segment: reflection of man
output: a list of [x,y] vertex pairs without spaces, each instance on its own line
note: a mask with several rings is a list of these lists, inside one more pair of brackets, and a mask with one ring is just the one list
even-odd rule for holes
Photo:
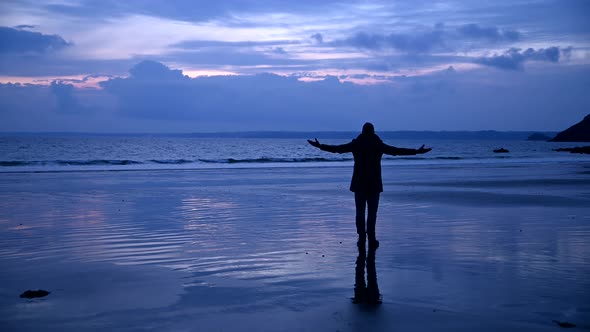
[[[356,225],[359,238],[358,242],[359,246],[364,246],[366,234],[368,236],[369,242],[369,246],[378,247],[379,243],[376,239],[375,232],[375,227],[379,200],[379,196],[383,189],[381,173],[381,159],[383,154],[394,155],[409,155],[422,154],[430,151],[430,148],[424,148],[424,145],[418,149],[413,149],[399,148],[385,144],[375,133],[372,123],[365,123],[362,129],[362,132],[357,138],[346,144],[340,145],[333,145],[321,144],[316,138],[315,141],[308,140],[309,144],[324,151],[335,153],[345,153],[352,152],[354,159],[354,167],[350,190],[355,193],[356,217]],[[366,229],[365,231],[365,208],[368,207]]]
[[[359,246],[359,253],[356,261],[355,274],[355,283],[353,303],[379,304],[383,302],[378,288],[375,264],[375,259],[376,247],[369,248],[368,257],[363,247]],[[367,275],[367,283],[365,283],[365,263],[366,261]]]

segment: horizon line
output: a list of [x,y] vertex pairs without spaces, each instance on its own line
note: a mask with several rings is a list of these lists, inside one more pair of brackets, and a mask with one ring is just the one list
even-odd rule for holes
[[[58,135],[62,134],[67,135],[159,135],[220,135],[243,134],[313,134],[317,133],[328,134],[339,134],[360,133],[360,130],[269,130],[234,130],[232,131],[206,131],[184,132],[103,132],[79,131],[0,131],[0,135],[32,135],[36,134],[43,135]],[[377,134],[392,133],[437,133],[441,134],[450,133],[491,133],[522,134],[527,133],[556,134],[561,130],[506,130],[484,129],[482,130],[386,130],[376,131]]]

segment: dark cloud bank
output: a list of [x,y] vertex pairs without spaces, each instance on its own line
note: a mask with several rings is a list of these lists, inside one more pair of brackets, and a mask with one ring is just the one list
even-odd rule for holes
[[559,61],[561,52],[568,55],[572,48],[568,48],[561,51],[558,47],[548,47],[550,48],[536,50],[529,48],[523,51],[517,48],[512,48],[508,50],[503,54],[490,56],[491,57],[483,57],[475,58],[474,62],[484,65],[510,70],[522,70],[524,66],[525,61],[531,61],[550,62],[555,63]]
[[[323,116],[314,119],[325,120],[332,116],[337,123],[356,116],[339,110],[346,108],[345,103],[349,102],[361,107],[363,90],[351,84],[342,84],[335,78],[308,84],[299,81],[294,77],[284,77],[271,74],[263,74],[243,76],[222,76],[191,78],[184,76],[180,70],[172,70],[158,62],[145,61],[130,69],[131,77],[113,79],[100,83],[105,91],[117,98],[120,112],[128,116],[164,120],[174,119],[181,120],[192,120],[198,122],[220,122],[249,123],[254,126],[263,125],[269,127],[275,125],[284,125],[292,120],[301,123],[314,112]],[[357,98],[349,98],[341,100],[341,95],[357,96]]]
[[[362,49],[375,50],[381,50],[394,49],[402,52],[413,53],[423,53],[440,50],[457,50],[463,48],[467,45],[474,47],[474,41],[482,45],[509,43],[521,40],[522,35],[519,31],[513,30],[502,30],[496,27],[483,27],[477,24],[467,24],[454,27],[446,27],[444,24],[440,23],[431,28],[426,28],[422,30],[404,33],[395,33],[383,34],[360,31],[345,39],[332,41],[329,45],[336,46],[349,46]],[[319,34],[316,34],[311,37],[315,38]]]
[[[476,24],[466,24],[453,27],[448,27],[441,23],[431,28],[405,33],[397,33],[383,34],[360,31],[347,38],[334,40],[324,43],[322,34],[317,33],[309,37],[322,45],[336,47],[349,47],[374,52],[373,56],[376,58],[391,51],[395,51],[409,59],[413,58],[418,62],[428,58],[432,61],[448,61],[448,55],[439,56],[436,52],[460,52],[478,50],[485,50],[491,46],[498,47],[507,46],[506,52],[477,57],[463,56],[455,56],[455,61],[467,63],[473,63],[505,70],[523,70],[525,62],[531,61],[557,63],[563,57],[568,58],[572,51],[572,47],[562,48],[555,46],[538,49],[529,48],[525,50],[514,47],[507,47],[517,42],[522,41],[523,37],[522,33],[516,30],[502,29],[495,27],[487,27]],[[391,66],[386,65],[378,66],[372,69],[388,70]]]
[[31,28],[32,26],[21,25],[19,29],[4,27],[0,27],[0,54],[41,54],[52,51],[61,49],[72,45],[61,37],[56,35],[47,35],[40,33],[21,29],[24,28]]
[[[375,122],[379,130],[559,130],[587,113],[590,98],[586,92],[590,86],[590,69],[583,67],[556,67],[533,71],[499,71],[485,68],[477,71],[459,72],[451,69],[421,77],[400,77],[387,84],[364,86],[341,82],[335,77],[328,77],[322,81],[307,83],[299,81],[297,77],[287,77],[270,74],[189,78],[179,70],[171,69],[158,62],[146,61],[133,66],[128,78],[113,78],[101,83],[102,89],[78,89],[65,82],[55,82],[48,87],[7,84],[0,85],[0,131],[26,131],[33,130],[58,131],[123,132],[194,132],[246,130],[355,130],[365,121]],[[555,56],[550,52],[534,52],[527,56]],[[36,120],[34,130],[30,123],[31,119],[47,119],[43,121]],[[565,118],[563,110],[572,118]]]

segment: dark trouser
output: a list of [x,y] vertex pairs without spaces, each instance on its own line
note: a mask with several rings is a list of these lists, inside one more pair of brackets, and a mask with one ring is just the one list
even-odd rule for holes
[[[373,193],[369,193],[355,192],[356,216],[356,223],[357,231],[358,235],[364,237],[366,232],[370,239],[375,239],[375,229],[380,192]],[[369,207],[368,208],[366,227],[365,231],[365,207]]]

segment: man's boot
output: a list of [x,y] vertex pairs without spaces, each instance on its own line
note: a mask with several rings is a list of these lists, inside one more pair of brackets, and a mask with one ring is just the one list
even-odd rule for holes
[[375,248],[375,249],[379,247],[379,241],[376,239],[375,234],[368,234],[368,240],[370,249],[371,248]]

